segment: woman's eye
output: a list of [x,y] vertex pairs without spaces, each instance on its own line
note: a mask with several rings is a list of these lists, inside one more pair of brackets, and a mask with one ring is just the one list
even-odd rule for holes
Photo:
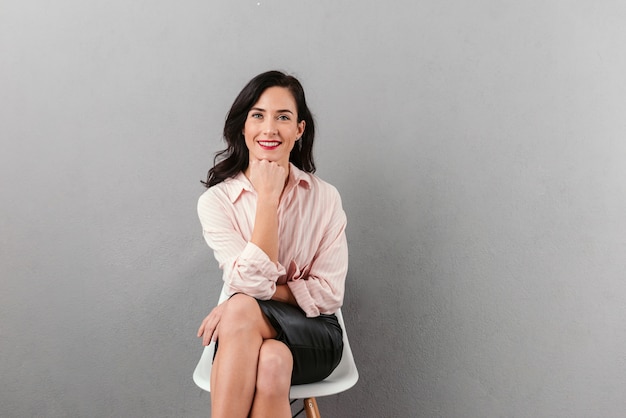
[[290,120],[289,116],[285,115],[281,115],[277,118],[280,120]]
[[252,118],[262,118],[262,114],[258,113],[254,113],[249,116]]

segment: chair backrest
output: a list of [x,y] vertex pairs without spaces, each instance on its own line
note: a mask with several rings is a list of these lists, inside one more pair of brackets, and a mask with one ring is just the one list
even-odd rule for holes
[[[340,308],[336,313],[339,323],[343,331],[343,341],[344,345],[342,357],[340,363],[334,371],[325,379],[319,382],[292,386],[290,392],[291,399],[297,399],[326,396],[342,392],[349,389],[355,385],[359,376],[350,346],[341,310]],[[210,379],[215,345],[213,342],[205,347],[193,374],[193,379],[197,386],[206,391],[210,391]],[[221,303],[229,297],[223,287],[218,303]]]

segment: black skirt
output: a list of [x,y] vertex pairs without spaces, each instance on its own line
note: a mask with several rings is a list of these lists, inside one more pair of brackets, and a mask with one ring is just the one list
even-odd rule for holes
[[292,385],[318,382],[329,376],[339,363],[341,359],[343,348],[342,330],[335,315],[321,315],[309,319],[299,307],[285,303],[271,300],[258,300],[259,306],[277,332],[276,340],[281,341],[289,347],[293,357]]

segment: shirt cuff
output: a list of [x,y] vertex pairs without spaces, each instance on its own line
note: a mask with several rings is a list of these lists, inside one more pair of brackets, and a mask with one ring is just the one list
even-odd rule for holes
[[285,268],[279,263],[272,262],[264,251],[255,244],[248,242],[240,255],[233,271],[224,274],[225,280],[228,285],[228,293],[232,295],[237,292],[243,293],[261,300],[266,300],[271,298],[275,292],[276,283],[279,277],[285,274]]
[[240,257],[241,260],[246,260],[249,265],[254,265],[258,273],[271,280],[276,282],[280,276],[286,274],[285,268],[278,262],[275,263],[271,261],[269,257],[262,249],[252,242],[248,242]]

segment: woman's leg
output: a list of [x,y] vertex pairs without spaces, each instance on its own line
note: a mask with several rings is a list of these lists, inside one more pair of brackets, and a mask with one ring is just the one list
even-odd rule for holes
[[263,341],[260,349],[256,381],[256,388],[250,418],[276,418],[291,417],[291,409],[289,401],[289,392],[291,384],[291,378],[293,363],[292,355],[288,347],[284,343],[272,339]]
[[255,299],[242,294],[236,294],[228,300],[219,324],[219,347],[213,365],[211,379],[211,394],[212,418],[226,418],[247,417],[250,412],[254,397],[259,359],[259,353],[264,341],[276,337],[276,332],[262,312]]

